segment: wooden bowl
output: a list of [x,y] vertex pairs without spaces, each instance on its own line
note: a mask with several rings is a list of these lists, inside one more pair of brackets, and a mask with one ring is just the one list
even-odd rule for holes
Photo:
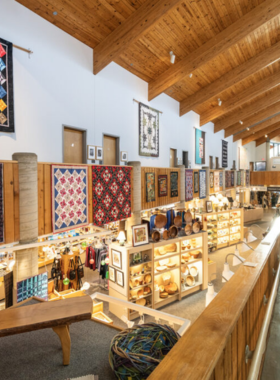
[[190,253],[193,258],[198,258],[201,252],[199,251],[191,251]]
[[178,234],[178,230],[176,226],[174,225],[169,228],[169,233],[171,238],[176,238]]
[[145,294],[150,294],[151,292],[151,288],[149,286],[145,286],[144,289],[144,294],[147,293]]
[[196,234],[197,233],[200,231],[200,223],[196,222],[193,224],[193,230]]
[[189,271],[191,276],[196,277],[198,273],[198,271],[197,267],[193,266],[192,266]]
[[136,304],[143,306],[147,305],[146,304],[146,299],[144,298],[139,300],[138,301],[137,299]]
[[155,226],[158,228],[163,228],[167,223],[167,217],[165,215],[159,214],[158,214],[155,219]]
[[168,240],[169,238],[169,231],[168,230],[164,230],[163,234],[163,238],[164,240]]
[[193,230],[192,231],[192,226],[188,224],[188,225],[185,226],[185,232],[187,236],[188,234],[188,236],[192,234]]
[[143,289],[140,289],[137,293],[138,298],[142,297],[144,294]]
[[156,242],[160,241],[160,232],[158,231],[154,231],[152,234],[152,238],[154,242]]
[[189,267],[187,266],[181,268],[181,273],[184,275],[188,275],[189,273]]
[[161,292],[160,294],[160,298],[167,298],[168,297],[168,293],[166,292]]
[[194,286],[195,282],[195,280],[193,276],[189,275],[186,277],[186,284],[191,287],[192,286]]
[[184,216],[185,221],[187,224],[192,223],[192,214],[190,212],[186,212]]
[[174,225],[177,227],[182,227],[182,217],[180,216],[176,216],[174,219]]
[[152,281],[152,278],[150,274],[147,274],[146,276],[145,274],[144,281],[147,285],[148,284]]

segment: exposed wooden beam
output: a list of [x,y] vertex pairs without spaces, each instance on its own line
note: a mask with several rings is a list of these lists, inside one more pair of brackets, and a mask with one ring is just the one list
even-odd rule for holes
[[279,128],[274,131],[270,133],[269,133],[267,138],[263,137],[260,138],[256,140],[256,147],[263,144],[264,143],[268,140],[270,140],[280,135],[280,123],[278,123]]
[[242,139],[242,145],[245,145],[253,141],[255,141],[260,138],[265,136],[279,128],[280,124],[278,123],[276,123],[272,125],[264,129],[263,129],[256,133],[252,134],[244,139]]
[[272,90],[264,97],[253,102],[249,105],[245,106],[241,109],[231,113],[230,115],[226,116],[222,119],[212,121],[215,123],[214,130],[215,133],[219,131],[230,127],[239,121],[242,121],[251,115],[252,115],[274,103],[278,102],[280,99],[280,86],[277,86]]
[[94,48],[94,74],[98,73],[111,62],[119,56],[130,45],[137,41],[143,34],[148,32],[153,25],[163,16],[182,0],[147,0],[142,6],[129,17],[117,28],[110,34],[98,45]]
[[276,17],[280,14],[280,4],[279,0],[267,0],[249,12],[223,31],[177,63],[176,63],[154,80],[149,83],[149,92],[148,97],[150,101],[176,83],[209,61],[213,59],[223,52],[228,49],[267,22]]
[[236,95],[224,102],[223,102],[221,106],[217,106],[208,110],[208,111],[200,115],[200,125],[203,125],[231,111],[245,103],[267,91],[280,84],[280,71],[270,76],[265,78],[254,85],[241,92],[241,93]]
[[180,102],[180,116],[181,116],[192,110],[194,110],[198,105],[203,103],[216,96],[236,84],[240,82],[249,76],[252,75],[271,64],[280,59],[279,53],[280,49],[280,41],[262,52],[227,73],[208,85],[187,98]]
[[280,101],[278,102],[273,104],[266,108],[243,120],[243,125],[239,124],[239,122],[234,124],[230,127],[225,130],[225,138],[237,133],[245,129],[263,121],[264,120],[269,118],[279,113],[280,109]]
[[275,116],[258,124],[253,127],[251,127],[249,131],[247,130],[244,131],[233,136],[233,142],[235,142],[241,139],[243,139],[249,136],[253,133],[255,133],[272,125],[278,122],[280,122],[280,114],[279,114]]

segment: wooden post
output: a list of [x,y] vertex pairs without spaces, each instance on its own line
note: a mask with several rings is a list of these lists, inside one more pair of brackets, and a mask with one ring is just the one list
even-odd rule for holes
[[176,205],[176,208],[183,209],[185,208],[185,165],[177,165],[177,166],[180,170],[180,183],[178,184],[180,189],[180,203]]
[[128,162],[128,166],[133,166],[133,175],[132,179],[133,193],[132,205],[133,213],[131,217],[127,219],[126,224],[127,237],[127,241],[128,243],[132,243],[132,231],[131,227],[137,224],[141,224],[141,162],[137,161]]
[[[13,156],[13,160],[18,161],[19,175],[19,212],[20,244],[26,244],[33,243],[38,241],[38,202],[37,169],[37,155],[32,153],[15,153]],[[31,248],[18,251],[15,254],[15,264],[13,270],[14,296],[15,294],[17,282],[36,275],[38,274],[38,248]],[[16,299],[14,297],[14,303],[16,303]]]

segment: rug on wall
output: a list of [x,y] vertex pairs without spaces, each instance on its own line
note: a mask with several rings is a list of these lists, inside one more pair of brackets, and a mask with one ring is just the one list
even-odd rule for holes
[[14,112],[13,83],[13,45],[12,43],[0,38],[0,131],[14,133]]
[[246,187],[250,187],[250,171],[248,170],[246,170]]
[[139,103],[139,155],[142,156],[159,157],[159,111],[156,110],[146,105]]
[[225,186],[226,188],[230,188],[231,186],[231,172],[229,171],[225,171]]
[[155,200],[155,173],[151,172],[152,173],[145,173],[146,187],[146,202],[154,202]]
[[209,175],[210,183],[210,189],[213,189],[214,187],[214,173],[212,172],[211,171]]
[[89,224],[88,211],[88,166],[70,165],[72,166],[64,165],[52,165],[52,216],[53,232],[56,233],[79,227],[85,226]]
[[92,177],[93,199],[93,224],[100,226],[115,221],[125,219],[131,216],[131,168],[124,166],[101,166],[92,166]]
[[194,186],[193,188],[194,194],[197,194],[199,191],[199,174],[196,170],[194,173],[194,179],[193,177],[194,182]]
[[185,170],[185,201],[191,201],[193,198],[193,170]]
[[166,175],[158,175],[158,195],[159,197],[168,196],[168,176]]
[[237,171],[237,186],[241,186],[241,171]]
[[219,174],[219,181],[220,183],[219,184],[222,189],[223,187],[223,174],[222,170]]
[[204,165],[205,163],[205,134],[207,134],[199,129],[195,128],[195,163],[200,165]]
[[199,198],[201,199],[206,198],[206,170],[199,170]]
[[217,171],[215,171],[214,174],[214,192],[219,192],[220,188],[219,175],[220,173]]
[[3,175],[3,163],[0,163],[0,243],[4,243],[4,192]]
[[234,187],[234,173],[236,172],[232,171],[231,172],[231,187]]
[[178,197],[178,172],[170,172],[170,183],[171,197]]

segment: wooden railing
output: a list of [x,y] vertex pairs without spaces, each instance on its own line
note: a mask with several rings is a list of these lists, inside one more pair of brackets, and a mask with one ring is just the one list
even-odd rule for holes
[[205,379],[218,380],[244,380],[248,377],[251,361],[246,364],[245,357],[245,347],[249,346],[251,351],[255,350],[267,307],[263,301],[264,295],[269,298],[275,277],[273,271],[278,269],[279,261],[278,257],[280,244],[280,218],[278,218],[266,238],[249,257],[247,261],[258,263],[255,268],[242,265],[209,305],[150,376],[149,380],[167,379],[172,380],[201,380]]

